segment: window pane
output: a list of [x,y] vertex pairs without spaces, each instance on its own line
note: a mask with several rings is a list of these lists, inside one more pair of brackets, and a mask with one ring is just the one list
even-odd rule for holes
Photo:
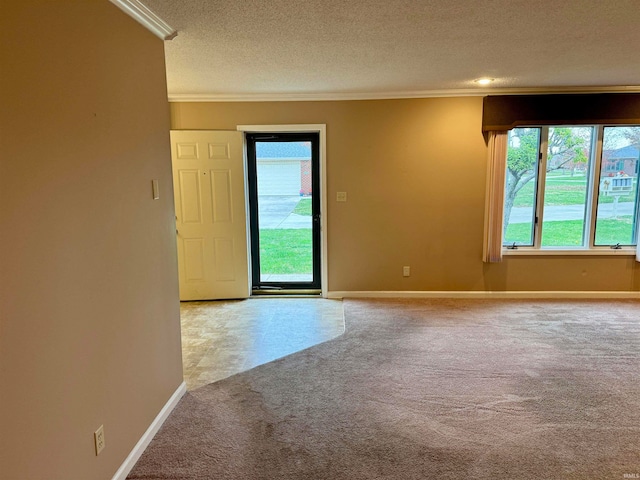
[[260,282],[313,282],[313,229],[312,221],[311,142],[299,141],[256,142],[257,184],[258,205],[260,276]]
[[638,173],[640,152],[638,146],[640,142],[640,127],[604,127],[602,163],[600,178],[596,224],[595,245],[633,245],[637,244],[635,223],[638,201]]
[[504,245],[533,245],[537,182],[540,134],[540,128],[515,128],[509,131],[505,193],[504,218]]
[[561,247],[582,246],[585,242],[585,233],[589,175],[594,133],[594,127],[550,127],[549,132],[547,154],[547,166],[545,176],[542,235],[541,246],[546,247]]

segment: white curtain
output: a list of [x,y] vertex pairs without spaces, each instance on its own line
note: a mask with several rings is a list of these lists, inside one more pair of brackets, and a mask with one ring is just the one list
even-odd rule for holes
[[483,261],[489,263],[502,262],[504,196],[506,169],[508,131],[490,131],[488,141],[487,178],[485,205],[485,230],[483,254]]

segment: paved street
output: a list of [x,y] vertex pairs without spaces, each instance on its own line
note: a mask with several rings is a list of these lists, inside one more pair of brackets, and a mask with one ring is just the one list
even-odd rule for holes
[[[544,209],[544,221],[565,220],[579,220],[584,218],[584,205],[569,205],[567,206],[549,206]],[[530,223],[532,219],[532,209],[525,207],[514,207],[511,212],[509,224],[524,223]],[[622,202],[617,205],[617,216],[628,215],[634,215],[634,202]],[[603,204],[599,206],[599,218],[609,218],[613,217],[613,203],[609,204]]]

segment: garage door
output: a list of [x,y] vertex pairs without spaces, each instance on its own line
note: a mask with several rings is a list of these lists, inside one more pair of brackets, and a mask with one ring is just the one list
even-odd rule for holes
[[284,195],[286,196],[299,195],[301,188],[301,169],[299,160],[283,160],[257,159],[258,183],[258,195]]

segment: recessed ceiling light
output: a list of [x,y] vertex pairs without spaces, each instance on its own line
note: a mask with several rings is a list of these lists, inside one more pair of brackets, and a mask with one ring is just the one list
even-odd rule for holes
[[488,85],[494,81],[494,79],[492,78],[478,78],[480,79],[476,79],[475,82],[476,83],[480,85]]

